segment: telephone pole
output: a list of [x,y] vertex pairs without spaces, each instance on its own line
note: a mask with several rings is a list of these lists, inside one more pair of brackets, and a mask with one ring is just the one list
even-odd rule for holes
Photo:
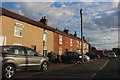
[[82,20],[82,9],[80,9],[81,22],[81,47],[82,59],[83,64],[84,63],[84,59],[83,46],[83,33]]

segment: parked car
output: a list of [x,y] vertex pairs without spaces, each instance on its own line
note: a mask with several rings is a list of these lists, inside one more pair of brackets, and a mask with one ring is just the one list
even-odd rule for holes
[[66,52],[65,54],[61,55],[61,60],[64,62],[69,62],[67,63],[71,62],[69,63],[73,62],[71,63],[77,63],[81,61],[82,61],[82,54],[77,52]]
[[84,55],[84,62],[89,61],[90,61],[90,57],[88,55]]
[[87,55],[92,59],[100,58],[100,56],[96,54],[88,52],[89,53],[84,54]]
[[116,58],[117,57],[115,53],[114,52],[110,52],[108,55],[109,60],[111,58]]
[[8,45],[9,46],[5,45],[7,46],[2,46],[0,48],[2,47],[2,52],[0,53],[0,57],[2,57],[2,77],[6,79],[9,79],[13,77],[16,71],[16,69],[22,69],[22,70],[35,68],[37,68],[35,67],[40,68],[41,71],[46,71],[48,68],[49,58],[41,55],[32,49],[27,47],[22,46],[18,46]]

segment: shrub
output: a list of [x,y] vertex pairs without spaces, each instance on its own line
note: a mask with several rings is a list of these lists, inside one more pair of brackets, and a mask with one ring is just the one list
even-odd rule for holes
[[57,54],[52,51],[48,53],[48,55],[50,62],[55,62],[58,58],[58,54]]

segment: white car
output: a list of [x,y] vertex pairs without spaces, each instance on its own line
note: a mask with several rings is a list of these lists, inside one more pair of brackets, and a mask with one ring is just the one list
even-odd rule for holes
[[117,57],[115,53],[114,52],[110,52],[108,55],[108,58],[116,58]]
[[90,57],[86,55],[84,55],[84,58],[85,62],[90,60]]

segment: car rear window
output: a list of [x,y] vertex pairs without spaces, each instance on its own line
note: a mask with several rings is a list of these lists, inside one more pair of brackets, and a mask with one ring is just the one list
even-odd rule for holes
[[109,55],[113,55],[115,54],[111,54]]
[[65,54],[70,55],[72,54],[72,52],[68,52]]
[[5,53],[10,53],[11,51],[10,47],[2,47],[2,52]]

